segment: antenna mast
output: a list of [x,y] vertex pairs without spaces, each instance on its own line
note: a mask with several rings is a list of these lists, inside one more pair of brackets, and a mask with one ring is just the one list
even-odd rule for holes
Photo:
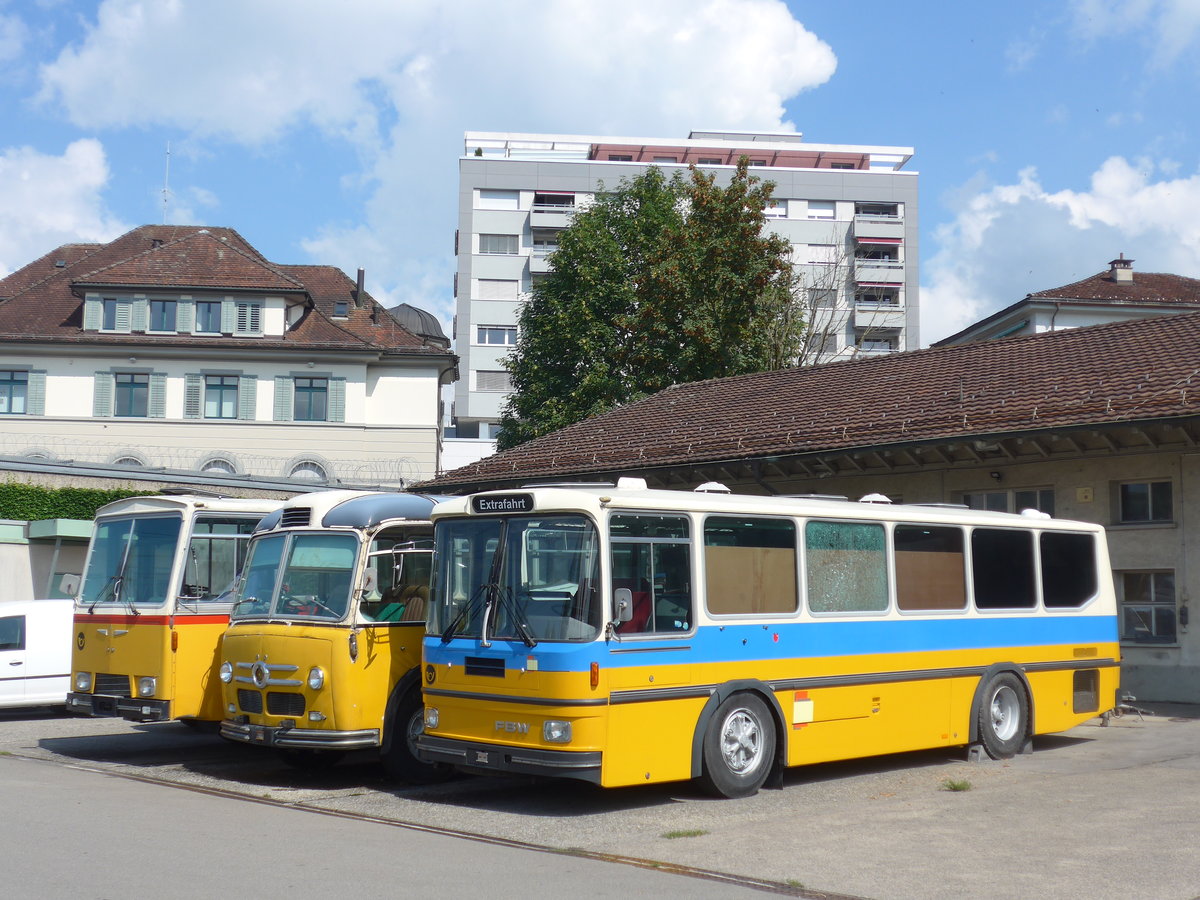
[[167,224],[169,196],[170,196],[169,184],[170,152],[170,144],[168,140],[166,147],[166,156],[164,180],[164,185],[162,191],[163,217],[162,224]]

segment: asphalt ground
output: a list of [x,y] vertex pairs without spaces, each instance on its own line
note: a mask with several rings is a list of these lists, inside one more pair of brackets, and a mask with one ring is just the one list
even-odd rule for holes
[[265,749],[234,745],[176,723],[144,725],[34,713],[0,715],[0,752],[283,806],[393,823],[523,848],[543,848],[635,867],[662,869],[738,885],[808,897],[915,898],[1141,898],[1191,900],[1200,896],[1200,707],[1147,705],[1153,715],[1126,715],[1105,727],[1096,719],[1064,734],[1037,738],[1032,753],[1007,761],[967,762],[961,750],[912,753],[789,770],[783,788],[741,800],[714,800],[689,783],[608,790],[568,781],[462,777],[441,785],[410,787],[387,782],[370,754],[357,754],[322,772],[297,772]]

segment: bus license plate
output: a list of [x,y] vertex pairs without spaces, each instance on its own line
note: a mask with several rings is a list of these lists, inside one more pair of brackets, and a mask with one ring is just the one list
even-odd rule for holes
[[269,729],[263,726],[255,725],[250,725],[250,734],[251,742],[263,744],[271,744],[271,734]]

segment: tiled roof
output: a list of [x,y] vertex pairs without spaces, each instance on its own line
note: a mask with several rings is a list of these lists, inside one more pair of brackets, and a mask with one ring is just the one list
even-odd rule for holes
[[[298,324],[282,335],[254,339],[259,346],[300,344],[314,348],[447,355],[444,349],[429,345],[402,327],[364,291],[361,306],[355,303],[355,282],[337,267],[320,265],[286,265],[271,263],[233,229],[219,227],[143,225],[106,244],[66,244],[0,280],[0,343],[130,344],[246,348],[247,340],[189,335],[103,334],[82,329],[82,306],[85,292],[95,286],[116,287],[126,291],[179,290],[202,296],[204,292],[267,292],[288,295],[312,304]],[[338,302],[346,305],[347,315],[334,317]]]
[[955,345],[871,358],[680,385],[440,476],[427,485],[442,488],[644,469],[919,443],[944,439],[1035,432],[1072,427],[1200,415],[1200,312],[1051,332],[1021,338]]
[[1107,270],[1079,281],[1056,288],[1034,292],[1027,296],[1031,299],[1076,300],[1089,302],[1177,304],[1183,306],[1200,305],[1200,280],[1166,273],[1151,273],[1133,272],[1132,281],[1120,282]]

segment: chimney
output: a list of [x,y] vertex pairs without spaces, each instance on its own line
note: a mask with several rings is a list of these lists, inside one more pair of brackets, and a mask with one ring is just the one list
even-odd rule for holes
[[365,276],[365,270],[361,266],[357,271],[357,280],[354,298],[355,302],[355,306],[361,308],[363,304],[363,300]]
[[1125,259],[1122,252],[1118,258],[1110,261],[1110,276],[1114,282],[1120,284],[1133,283],[1133,269],[1132,267],[1134,260],[1130,259]]

